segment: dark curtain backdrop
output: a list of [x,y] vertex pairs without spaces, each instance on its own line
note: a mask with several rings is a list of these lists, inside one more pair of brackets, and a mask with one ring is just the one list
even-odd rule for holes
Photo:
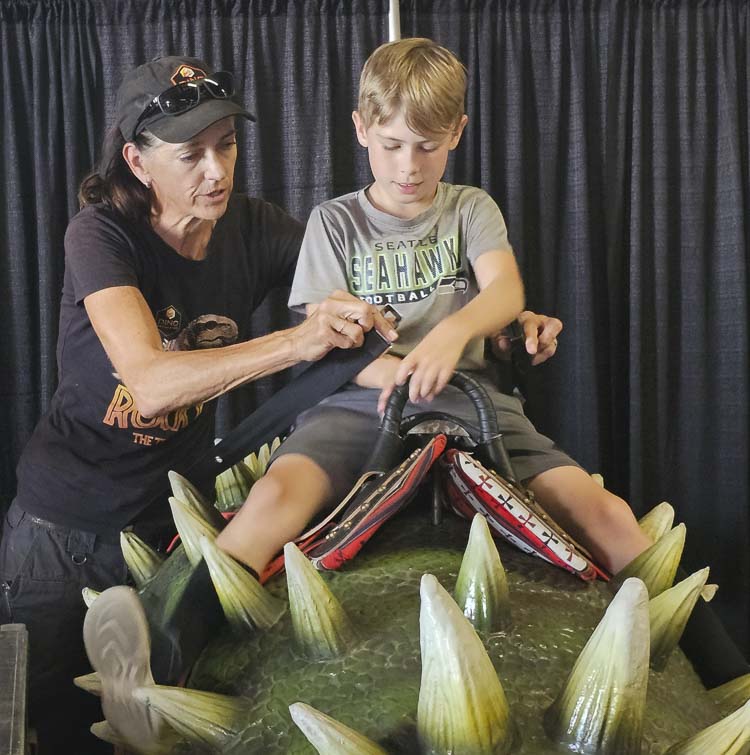
[[[454,50],[468,66],[470,124],[449,169],[449,179],[484,186],[501,205],[524,273],[530,307],[559,315],[566,324],[557,358],[530,376],[528,409],[538,425],[641,512],[668,499],[688,528],[687,565],[712,565],[712,580],[722,585],[715,602],[730,631],[747,652],[750,615],[748,497],[748,224],[750,220],[748,76],[750,5],[744,0],[405,0],[400,3],[403,35],[430,36]],[[156,55],[190,51],[238,73],[247,104],[259,114],[258,126],[244,128],[236,185],[281,204],[302,220],[316,202],[366,183],[367,160],[356,145],[349,120],[361,63],[387,35],[387,2],[175,1],[0,0],[0,148],[3,157],[0,202],[0,317],[0,402],[2,496],[13,495],[13,465],[55,386],[55,345],[65,223],[76,210],[76,185],[94,160],[122,71]],[[236,395],[221,414],[227,426],[274,390],[283,376]],[[288,323],[283,294],[273,296],[257,318],[258,332]]]

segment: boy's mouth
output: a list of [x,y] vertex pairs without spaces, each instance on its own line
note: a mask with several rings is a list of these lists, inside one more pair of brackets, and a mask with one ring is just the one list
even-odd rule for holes
[[408,194],[416,192],[420,184],[416,183],[406,183],[396,182],[396,184],[402,192]]

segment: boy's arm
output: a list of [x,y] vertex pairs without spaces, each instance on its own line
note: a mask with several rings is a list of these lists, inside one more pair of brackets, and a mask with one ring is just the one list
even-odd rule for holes
[[[514,255],[506,251],[489,251],[480,255],[474,263],[474,270],[480,290],[479,294],[462,308],[439,323],[422,340],[401,362],[396,372],[394,384],[403,384],[411,374],[409,396],[412,401],[430,401],[443,389],[450,379],[466,346],[471,339],[496,333],[514,320],[523,309],[524,303],[523,285]],[[385,388],[379,402],[381,409],[392,389],[392,385]]]

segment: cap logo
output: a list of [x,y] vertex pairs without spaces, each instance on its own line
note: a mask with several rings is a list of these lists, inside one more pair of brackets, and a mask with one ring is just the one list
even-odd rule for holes
[[176,71],[171,78],[172,83],[176,85],[199,79],[206,78],[206,74],[203,70],[184,64],[183,64]]

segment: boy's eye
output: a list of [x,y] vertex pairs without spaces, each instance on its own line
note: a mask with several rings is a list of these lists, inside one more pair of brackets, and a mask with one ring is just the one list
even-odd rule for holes
[[186,153],[180,156],[180,160],[184,162],[191,162],[195,160],[197,156],[195,153]]
[[234,146],[236,145],[236,140],[234,140],[226,142],[222,145],[224,149],[230,149]]
[[396,145],[390,146],[384,145],[384,149],[387,151],[394,151],[399,149],[401,145]]
[[422,151],[427,152],[434,152],[437,148],[437,146],[433,145],[422,145],[421,147]]

